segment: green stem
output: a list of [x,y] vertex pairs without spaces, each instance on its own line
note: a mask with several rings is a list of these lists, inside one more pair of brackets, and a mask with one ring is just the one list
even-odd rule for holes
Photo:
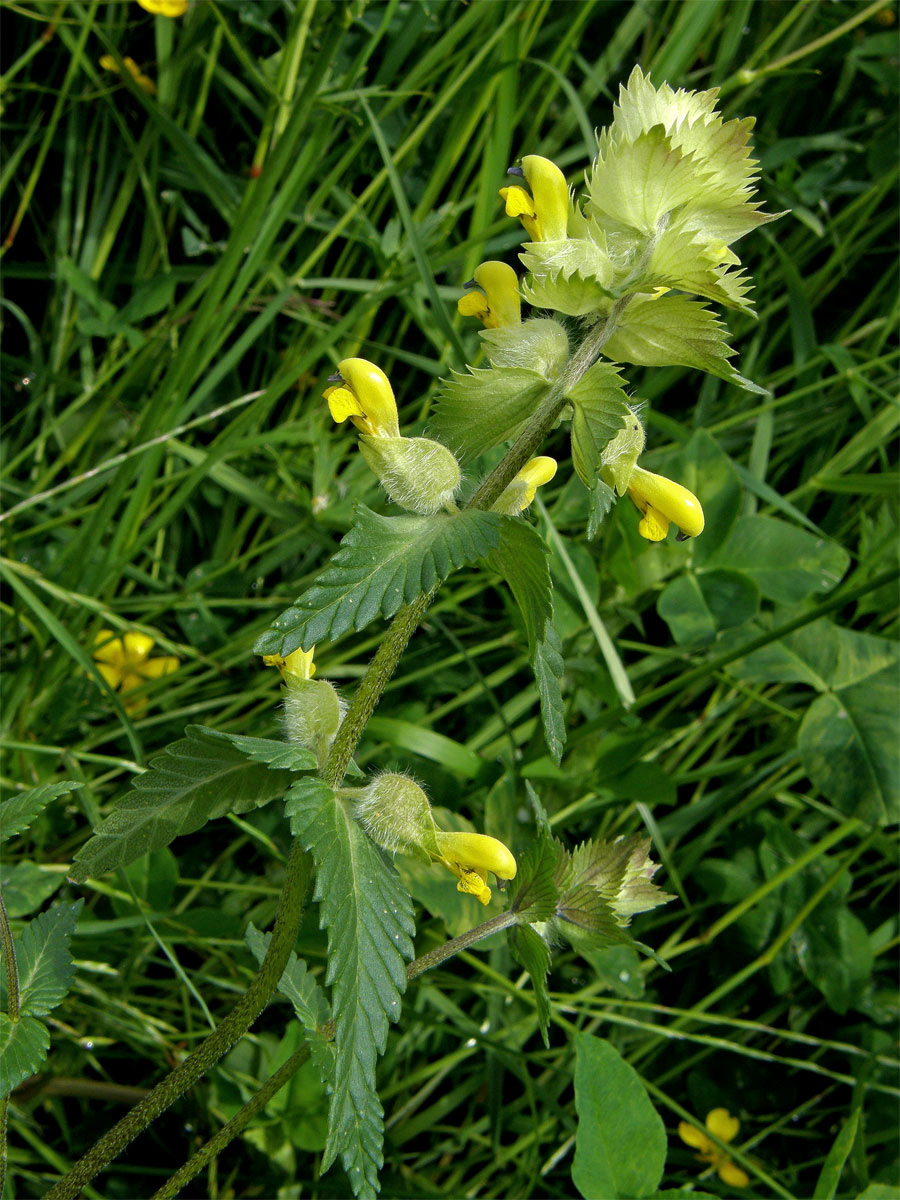
[[[6,910],[0,895],[0,946],[2,946],[7,985],[9,1019],[13,1022],[19,1021],[20,1009],[17,966],[13,938]],[[0,1102],[0,1196],[2,1196],[5,1183],[7,1164],[7,1136],[9,1095],[7,1093]]]
[[411,981],[427,971],[441,964],[451,957],[459,953],[494,933],[510,928],[517,923],[517,916],[515,912],[507,910],[454,938],[413,961],[406,969],[407,981]]
[[177,1171],[167,1181],[151,1198],[151,1200],[172,1200],[192,1178],[233,1140],[248,1124],[252,1118],[290,1079],[306,1062],[310,1056],[309,1045],[303,1045],[282,1065],[236,1114]]
[[[205,1041],[121,1120],[46,1194],[45,1200],[73,1200],[84,1185],[160,1114],[212,1067],[245,1033],[271,998],[285,967],[296,938],[310,866],[307,856],[295,841],[288,863],[287,874],[267,954],[247,992]],[[631,297],[624,297],[615,303],[608,317],[595,325],[574,352],[562,373],[520,437],[470,500],[468,508],[489,509],[552,429],[567,402],[566,393],[585,374],[616,327],[619,315]],[[436,593],[437,586],[402,609],[393,620],[354,697],[333,744],[323,772],[323,779],[334,787],[339,785],[365,728],[408,643]],[[417,962],[424,962],[417,974],[466,947],[455,939]],[[494,931],[490,921],[461,937],[477,934],[469,944]],[[495,928],[505,928],[509,914],[502,914]]]

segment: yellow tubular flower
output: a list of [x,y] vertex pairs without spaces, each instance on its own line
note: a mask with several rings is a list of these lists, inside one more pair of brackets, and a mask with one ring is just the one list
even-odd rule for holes
[[463,286],[470,290],[457,302],[458,312],[464,316],[477,316],[485,327],[490,329],[521,324],[521,320],[517,273],[508,264],[498,261],[481,263],[474,273],[473,280]]
[[[123,62],[126,68],[140,88],[148,94],[155,95],[157,90],[153,80],[142,73],[139,67],[131,57],[125,56]],[[99,65],[102,69],[119,74],[118,64],[112,55],[107,54],[102,56],[99,61]]]
[[143,9],[151,13],[173,18],[182,16],[187,10],[190,0],[136,0]]
[[488,872],[493,873],[499,881],[505,882],[515,877],[517,866],[514,856],[502,842],[490,836],[474,833],[437,831],[436,836],[438,848],[441,856],[438,860],[456,875],[459,881],[457,887],[458,891],[476,896],[483,905],[487,905],[491,898],[491,890],[487,883]]
[[534,501],[537,488],[553,479],[557,470],[556,460],[548,456],[540,456],[529,460],[500,496],[493,506],[494,511],[517,516]]
[[510,168],[508,174],[524,176],[532,194],[516,184],[499,190],[505,202],[507,215],[520,219],[533,242],[546,242],[566,239],[569,202],[569,195],[565,177],[559,168],[548,159],[534,155],[523,156],[521,168]]
[[635,466],[628,482],[627,492],[643,517],[639,525],[639,533],[649,541],[662,541],[667,535],[670,524],[675,524],[680,531],[680,539],[697,536],[702,532],[705,522],[702,507],[696,496],[688,489],[664,477]]
[[339,423],[349,418],[362,433],[377,437],[400,437],[396,404],[390,383],[384,372],[374,364],[362,358],[347,358],[338,363],[338,371],[341,381],[339,385],[327,388],[323,395],[328,402],[332,418]]
[[[678,1135],[684,1143],[698,1151],[698,1160],[714,1167],[722,1180],[730,1186],[738,1188],[746,1187],[750,1181],[746,1172],[735,1164],[703,1131],[683,1120],[678,1127]],[[708,1113],[705,1121],[706,1129],[721,1141],[728,1143],[734,1140],[740,1128],[740,1122],[724,1108],[715,1108]]]
[[[155,643],[150,636],[133,630],[120,637],[107,628],[99,632],[94,641],[93,657],[100,673],[109,686],[123,694],[139,688],[147,681],[167,675],[179,669],[180,661],[176,656],[162,656],[151,659],[149,655]],[[138,698],[124,704],[127,712],[140,711],[146,704],[145,698]]]
[[299,648],[285,657],[279,654],[263,655],[264,665],[277,667],[283,678],[288,675],[307,680],[311,679],[316,669],[313,660],[314,646],[307,651]]

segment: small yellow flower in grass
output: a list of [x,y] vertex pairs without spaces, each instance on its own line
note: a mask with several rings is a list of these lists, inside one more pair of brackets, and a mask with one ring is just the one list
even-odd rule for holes
[[385,373],[373,363],[361,358],[347,358],[338,363],[339,383],[323,392],[333,418],[338,424],[349,418],[363,434],[378,437],[400,437],[396,403],[391,385]]
[[512,267],[502,261],[491,261],[480,264],[474,272],[473,279],[464,285],[468,292],[456,304],[460,315],[478,317],[484,326],[489,329],[521,324],[520,299],[518,288],[518,277]]
[[138,4],[147,11],[151,13],[173,18],[182,16],[188,10],[189,0],[137,0]]
[[[153,80],[142,73],[139,67],[131,57],[125,56],[123,62],[126,68],[140,88],[148,94],[155,95],[157,90]],[[112,55],[106,54],[100,58],[99,65],[102,69],[119,74],[119,67]]]
[[306,680],[312,679],[316,669],[313,661],[314,645],[307,652],[299,648],[283,658],[280,654],[263,655],[264,665],[277,667],[283,678],[287,675]]
[[440,856],[439,861],[456,875],[459,881],[457,887],[458,891],[476,896],[483,905],[487,905],[491,898],[491,890],[487,883],[488,874],[493,873],[501,885],[515,877],[517,869],[515,858],[506,846],[497,839],[483,834],[460,832],[444,832],[437,830],[436,837]]
[[499,190],[505,202],[507,215],[519,218],[533,242],[546,242],[566,239],[569,202],[568,188],[562,171],[551,161],[540,156],[529,155],[522,158],[522,168],[510,168],[507,174],[523,176],[531,192],[516,184]]
[[[687,1122],[681,1121],[678,1128],[678,1135],[684,1143],[698,1151],[697,1159],[715,1168],[722,1181],[731,1187],[742,1188],[749,1184],[749,1176],[729,1158],[725,1152],[718,1147],[704,1131]],[[708,1113],[705,1121],[706,1129],[721,1141],[727,1143],[732,1142],[739,1132],[740,1122],[724,1108],[715,1108]]]
[[702,507],[696,496],[688,489],[664,477],[650,472],[636,465],[631,473],[627,487],[628,494],[642,515],[638,530],[645,539],[652,541],[660,541],[666,538],[671,523],[675,524],[680,531],[679,540],[697,536],[702,532],[705,522]]
[[553,479],[557,470],[556,460],[548,456],[540,456],[530,460],[501,494],[493,506],[494,511],[515,516],[525,510],[534,500],[537,488]]
[[[97,634],[94,642],[93,657],[100,673],[111,688],[125,694],[142,686],[146,681],[162,677],[176,671],[180,664],[179,657],[173,656],[148,657],[155,643],[150,636],[133,630],[121,636],[105,628]],[[125,703],[126,712],[139,711],[145,707],[147,698],[139,697]]]

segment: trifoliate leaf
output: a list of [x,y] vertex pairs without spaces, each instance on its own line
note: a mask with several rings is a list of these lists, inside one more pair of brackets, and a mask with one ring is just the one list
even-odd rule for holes
[[13,1022],[6,1013],[0,1012],[0,1098],[8,1095],[16,1087],[35,1073],[48,1054],[50,1041],[49,1032],[44,1023],[29,1015],[25,1015]]
[[765,390],[739,374],[726,360],[736,353],[726,342],[727,330],[711,310],[701,303],[682,296],[664,296],[654,298],[634,296],[621,314],[615,331],[604,347],[603,353],[615,361],[652,366],[681,365],[700,369],[757,394],[768,394]]
[[[320,1028],[331,1018],[330,1007],[322,989],[308,970],[307,964],[292,952],[276,989],[292,1003],[296,1015],[304,1029],[313,1060],[319,1069],[322,1078],[329,1086],[333,1086],[334,1060],[334,1045],[323,1036]],[[271,933],[262,933],[250,922],[245,935],[245,939],[258,964],[262,963],[271,940]]]
[[149,763],[149,769],[133,781],[132,789],[76,855],[71,876],[80,881],[126,865],[142,855],[167,845],[177,837],[197,830],[208,821],[233,812],[247,812],[285,794],[293,779],[292,772],[272,769],[261,762],[249,761],[244,753],[211,731],[190,725],[186,738],[171,745]]
[[695,199],[702,200],[708,175],[692,156],[674,146],[658,124],[632,141],[616,143],[607,135],[600,135],[598,156],[594,163],[589,182],[589,201],[586,212],[602,222],[605,217],[623,223],[649,236],[656,235],[660,218]]
[[547,380],[552,382],[568,358],[569,342],[565,329],[559,322],[550,318],[534,318],[517,325],[482,330],[481,336],[489,359],[494,367],[524,368],[530,372],[537,372]]
[[44,1016],[60,1003],[68,991],[75,970],[68,945],[84,902],[80,900],[73,903],[56,905],[27,923],[15,940],[20,1013],[37,1017]]
[[528,638],[530,656],[540,698],[542,718],[547,745],[555,761],[559,763],[566,740],[564,710],[559,682],[564,666],[559,639],[553,624],[552,585],[549,570],[547,548],[533,527],[516,517],[504,517],[498,547],[487,557],[488,564],[507,581],[523,617]]
[[538,406],[549,385],[543,375],[536,369],[520,367],[493,367],[486,369],[471,369],[466,373],[452,372],[452,379],[442,381],[433,422],[434,431],[441,441],[451,449],[462,462],[470,461],[491,449],[516,438]]
[[309,750],[302,746],[273,739],[234,734],[206,729],[204,733],[206,737],[226,741],[240,751],[251,761],[264,763],[275,769],[294,771],[316,770],[318,765],[315,755]]
[[55,799],[81,786],[78,782],[61,781],[41,785],[23,792],[0,804],[0,843],[5,841],[21,833],[29,827],[45,806]]
[[328,1138],[323,1165],[326,1169],[339,1153],[355,1195],[371,1197],[378,1193],[378,1171],[383,1161],[383,1111],[376,1091],[376,1060],[385,1047],[389,1023],[399,1017],[401,997],[406,985],[404,960],[412,958],[413,911],[410,899],[397,880],[396,874],[355,821],[347,803],[319,781],[307,778],[294,782],[285,805],[293,833],[312,854],[317,868],[315,899],[321,902],[320,924],[328,930],[329,958],[327,981],[332,987],[336,1056]]
[[532,981],[535,997],[539,1027],[544,1044],[549,1048],[549,1038],[548,1033],[551,1011],[551,1007],[547,981],[550,962],[550,951],[548,945],[538,932],[529,925],[515,925],[508,930],[508,942],[511,953],[516,960],[528,973]]
[[594,364],[567,394],[573,405],[572,434],[573,465],[579,477],[586,487],[592,488],[600,470],[602,454],[607,445],[618,435],[627,421],[636,420],[627,401],[618,368],[609,362],[599,362]]
[[296,649],[336,638],[349,630],[361,630],[379,616],[390,617],[455,570],[488,554],[498,544],[501,515],[474,510],[423,517],[383,517],[359,504],[355,522],[342,541],[338,551],[311,587],[256,640],[255,653],[287,655]]

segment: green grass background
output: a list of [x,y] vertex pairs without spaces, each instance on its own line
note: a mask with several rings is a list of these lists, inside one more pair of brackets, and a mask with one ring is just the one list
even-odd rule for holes
[[[303,2],[299,0],[197,0],[183,19],[153,18],[135,3],[23,2],[2,5],[4,422],[3,783],[7,793],[58,777],[79,781],[7,855],[5,897],[17,922],[69,892],[67,863],[139,769],[190,722],[265,736],[277,729],[278,681],[249,652],[254,638],[314,577],[348,527],[354,501],[383,502],[348,433],[332,426],[320,392],[339,359],[359,352],[389,371],[406,423],[426,427],[439,376],[479,355],[477,333],[454,312],[461,284],[484,257],[514,258],[520,235],[496,197],[507,167],[525,152],[552,156],[577,184],[620,84],[635,63],[672,86],[719,87],[726,116],[754,115],[765,207],[792,213],[737,247],[755,278],[759,321],[729,314],[742,372],[772,390],[767,400],[681,368],[626,371],[646,413],[652,461],[685,463],[713,524],[720,477],[738,480],[740,514],[773,516],[838,556],[844,576],[786,598],[764,592],[757,613],[732,610],[721,576],[709,584],[715,627],[677,639],[656,603],[673,580],[699,577],[694,548],[644,546],[623,503],[593,544],[584,539],[586,507],[565,461],[535,518],[552,545],[571,744],[559,772],[546,757],[521,628],[495,578],[466,569],[446,584],[373,719],[358,762],[412,769],[439,803],[518,845],[529,836],[526,780],[536,787],[564,841],[646,830],[674,902],[636,923],[637,935],[668,960],[669,973],[622,950],[555,956],[550,984],[556,1000],[549,1052],[538,1038],[533,995],[501,942],[413,984],[380,1071],[387,1126],[385,1196],[570,1197],[574,1127],[571,1034],[582,1028],[610,1039],[641,1074],[672,1137],[664,1187],[694,1185],[702,1168],[674,1134],[679,1119],[723,1104],[743,1120],[737,1151],[757,1196],[855,1196],[871,1185],[899,1186],[896,1129],[896,839],[871,824],[849,751],[797,735],[818,693],[777,650],[788,627],[823,645],[823,618],[880,642],[889,665],[897,628],[896,328],[897,26],[892,5],[758,0]],[[119,875],[91,881],[73,947],[79,967],[71,996],[51,1017],[54,1045],[44,1074],[13,1097],[9,1195],[35,1196],[141,1093],[209,1030],[253,974],[242,929],[272,920],[288,843],[285,823],[273,807],[213,825]],[[273,1006],[229,1059],[130,1148],[87,1195],[145,1197],[229,1116],[294,1045],[285,1007]],[[213,1196],[345,1196],[341,1169],[315,1177],[326,1101],[305,1069],[189,1193]],[[101,627],[144,629],[182,668],[148,688],[145,712],[130,718],[90,669],[90,642]],[[422,910],[419,952],[481,919],[477,902],[405,868]],[[381,627],[321,648],[318,671],[351,692],[378,643]],[[153,98],[97,65],[102,54],[132,57],[158,84]],[[884,760],[886,691],[863,680],[860,701]],[[297,949],[321,970],[324,940],[309,913]],[[777,575],[797,550],[773,535],[762,552]],[[773,653],[767,667],[747,668],[750,638]],[[822,1173],[842,1128],[848,1145]],[[728,1190],[710,1175],[697,1186],[723,1196]],[[638,701],[621,708],[622,673]],[[566,460],[563,432],[547,448]]]

